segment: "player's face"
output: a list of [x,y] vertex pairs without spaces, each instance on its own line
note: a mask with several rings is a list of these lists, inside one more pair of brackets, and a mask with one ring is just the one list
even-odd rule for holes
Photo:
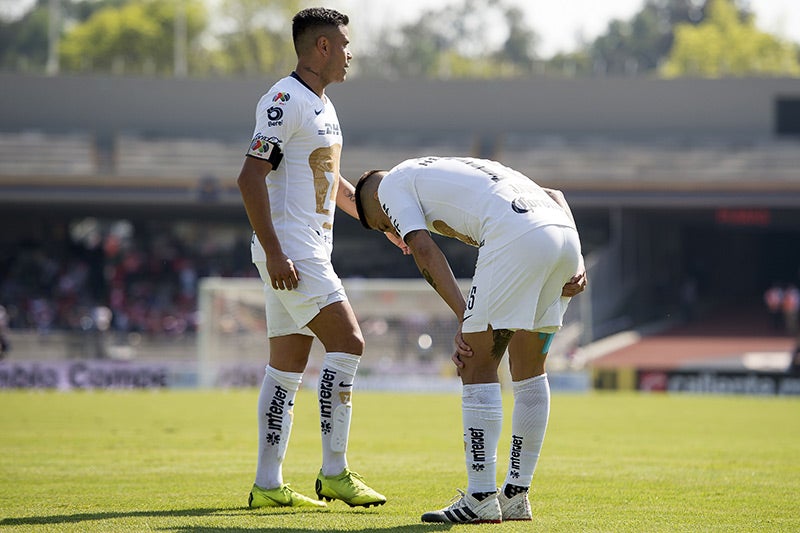
[[383,232],[387,232],[395,235],[399,237],[396,229],[391,222],[390,218],[386,215],[384,211],[378,207],[377,212],[376,220],[370,224],[377,230]]
[[330,53],[326,70],[327,75],[330,83],[344,81],[347,73],[352,56],[349,50],[349,33],[347,27],[343,26],[339,26],[336,31],[332,32],[329,36],[330,46]]

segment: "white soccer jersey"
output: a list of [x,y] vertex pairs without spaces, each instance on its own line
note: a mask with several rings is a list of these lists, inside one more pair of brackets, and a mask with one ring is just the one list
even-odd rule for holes
[[411,231],[423,229],[460,240],[473,246],[486,246],[490,249],[501,247],[534,228],[546,225],[557,225],[576,228],[571,218],[540,186],[519,172],[493,161],[471,158],[441,157],[427,157],[405,161],[388,172],[379,185],[378,196],[382,207],[403,239]]
[[[266,159],[263,147],[267,141],[278,144],[284,153],[283,161],[266,177],[273,223],[284,253],[294,261],[314,257],[330,259],[333,239],[333,225],[339,176],[342,139],[338,118],[332,102],[325,95],[321,98],[308,87],[295,73],[278,81],[261,99],[257,105],[255,134],[246,156]],[[258,239],[253,239],[252,253],[253,261],[266,261],[265,253]]]

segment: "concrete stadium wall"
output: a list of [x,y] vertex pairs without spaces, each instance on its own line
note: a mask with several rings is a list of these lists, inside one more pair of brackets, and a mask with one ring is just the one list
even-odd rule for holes
[[[489,81],[368,80],[356,79],[328,88],[347,135],[371,137],[382,131],[389,138],[395,135],[465,134],[473,137],[511,133],[542,135],[666,136],[761,137],[773,135],[775,128],[775,102],[778,97],[800,98],[800,79],[661,80],[611,78],[568,80],[542,79]],[[274,80],[175,79],[71,76],[47,77],[0,73],[0,130],[90,131],[102,138],[122,132],[169,136],[250,139],[255,103]]]

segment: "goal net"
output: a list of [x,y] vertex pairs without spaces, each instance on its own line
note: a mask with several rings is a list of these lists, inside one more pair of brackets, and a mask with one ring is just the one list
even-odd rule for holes
[[[359,322],[367,346],[359,365],[358,378],[359,388],[398,390],[459,390],[460,382],[450,358],[454,350],[453,338],[459,324],[449,308],[424,280],[348,279],[343,281],[346,292]],[[198,342],[199,385],[206,387],[260,386],[269,356],[262,281],[257,278],[205,278],[200,282],[199,305],[200,314]],[[305,386],[315,384],[324,353],[321,343],[315,339],[304,379]],[[570,348],[563,344],[578,341],[564,329],[551,348],[550,366],[554,354],[561,352],[563,357]],[[470,280],[461,280],[459,284],[466,295],[470,287]],[[502,363],[501,368],[507,374],[507,365]]]

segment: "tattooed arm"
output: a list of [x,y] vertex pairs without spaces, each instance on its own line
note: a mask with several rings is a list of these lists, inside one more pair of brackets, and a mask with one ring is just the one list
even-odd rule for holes
[[341,209],[354,218],[358,219],[358,216],[355,201],[355,194],[354,196],[355,187],[347,180],[343,176],[339,176],[338,187],[336,195],[336,205]]
[[466,305],[464,297],[456,281],[446,257],[427,231],[417,230],[409,233],[405,239],[413,255],[418,268],[425,279],[436,291],[440,296],[454,312],[461,322]]

